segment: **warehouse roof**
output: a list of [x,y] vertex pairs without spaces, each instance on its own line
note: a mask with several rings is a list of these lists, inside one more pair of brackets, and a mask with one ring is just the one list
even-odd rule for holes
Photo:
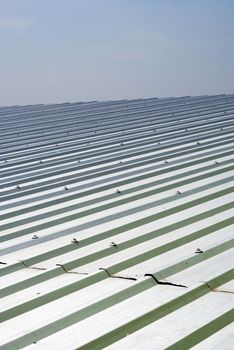
[[187,349],[193,347],[197,350],[213,348],[231,349],[233,336],[230,323],[234,320],[233,307],[233,247],[232,186],[233,173],[232,154],[234,95],[217,95],[173,98],[159,98],[46,105],[0,107],[0,273],[1,279],[0,328],[0,349],[106,349],[110,350],[129,349]]

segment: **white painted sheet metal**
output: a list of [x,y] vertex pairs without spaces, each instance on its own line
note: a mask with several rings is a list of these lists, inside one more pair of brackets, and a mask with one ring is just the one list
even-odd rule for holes
[[174,98],[159,98],[47,105],[0,107],[0,274],[1,278],[0,329],[0,350],[27,349],[90,350],[151,349],[232,349],[234,336],[232,325],[234,320],[233,257],[234,251],[233,222],[233,156],[232,152],[234,95],[218,95]]

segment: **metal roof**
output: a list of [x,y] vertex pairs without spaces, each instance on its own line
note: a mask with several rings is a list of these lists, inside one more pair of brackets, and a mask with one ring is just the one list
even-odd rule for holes
[[0,273],[1,277],[0,330],[0,349],[80,349],[84,350],[155,349],[232,349],[233,337],[231,323],[234,319],[233,308],[233,268],[232,151],[234,95],[216,95],[174,98],[156,98],[99,102],[4,107],[0,108],[0,232]]

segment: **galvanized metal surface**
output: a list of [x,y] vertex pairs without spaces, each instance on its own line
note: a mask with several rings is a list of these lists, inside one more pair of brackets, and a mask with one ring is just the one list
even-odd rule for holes
[[234,319],[233,308],[233,202],[232,188],[233,172],[232,153],[234,94],[160,99],[156,98],[118,101],[7,107],[0,107],[0,254],[1,295],[0,312],[0,349],[106,349],[110,350],[129,349],[232,349],[233,339],[232,323]]

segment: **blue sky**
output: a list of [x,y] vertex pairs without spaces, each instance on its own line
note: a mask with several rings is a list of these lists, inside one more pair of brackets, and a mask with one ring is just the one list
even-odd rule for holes
[[0,0],[0,105],[65,102],[146,97],[154,97],[230,93],[234,93],[234,0]]

